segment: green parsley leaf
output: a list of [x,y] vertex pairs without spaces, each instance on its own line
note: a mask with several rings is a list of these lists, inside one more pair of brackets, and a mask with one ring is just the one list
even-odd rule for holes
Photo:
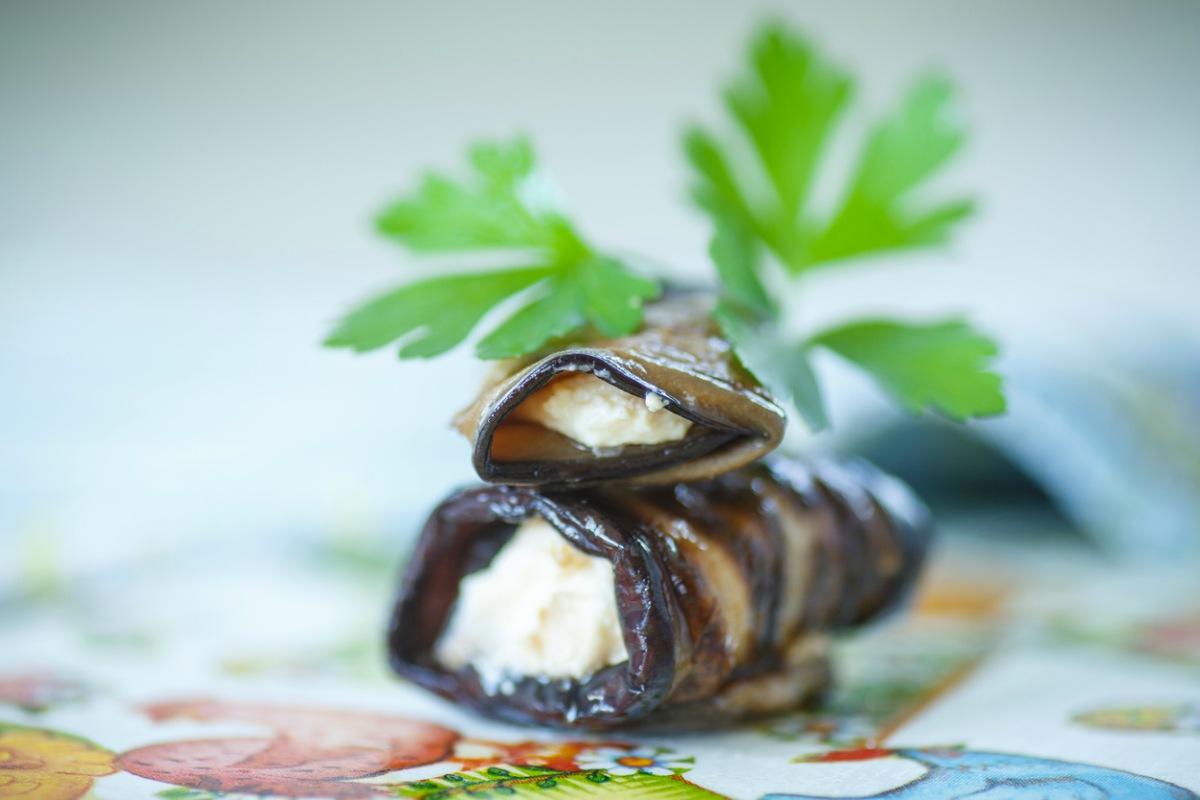
[[775,316],[778,307],[769,296],[760,276],[760,248],[753,236],[734,222],[720,221],[709,248],[709,253],[723,288],[729,299],[740,307],[765,317]]
[[[748,70],[732,82],[723,96],[731,118],[749,146],[747,154],[735,143],[723,146],[719,137],[696,126],[687,131],[684,148],[694,172],[691,196],[698,206],[712,216],[716,225],[732,223],[749,230],[795,275],[822,263],[900,248],[943,243],[954,226],[974,210],[970,201],[958,200],[924,209],[909,207],[908,194],[930,181],[960,147],[964,136],[952,117],[952,86],[942,78],[928,76],[917,83],[897,110],[873,127],[837,212],[824,221],[809,204],[822,157],[853,92],[853,80],[799,36],[776,24],[766,26],[752,42]],[[764,192],[760,175],[765,177],[769,190]]]
[[635,275],[614,259],[596,257],[583,262],[572,272],[552,278],[543,285],[544,294],[511,317],[478,343],[475,353],[484,360],[514,357],[539,350],[552,340],[566,336],[590,321],[601,334],[613,337],[629,334],[640,325],[643,301],[658,295],[658,284]]
[[974,207],[970,200],[953,201],[923,210],[914,208],[906,201],[909,194],[936,173],[962,145],[965,136],[951,116],[952,87],[945,79],[934,76],[919,80],[896,112],[876,125],[868,137],[859,165],[839,212],[811,246],[809,257],[813,263],[831,261],[864,253],[922,245],[940,244],[947,241],[954,225],[971,214]]
[[500,358],[523,355],[545,346],[548,341],[588,328],[609,337],[629,334],[640,326],[644,302],[660,293],[659,283],[637,275],[619,261],[591,250],[558,208],[549,178],[538,170],[530,142],[520,139],[507,143],[484,143],[469,151],[470,174],[464,181],[429,174],[414,194],[393,204],[378,219],[379,230],[416,253],[468,253],[484,251],[520,251],[521,267],[432,278],[410,284],[371,301],[348,315],[324,343],[332,347],[347,347],[363,353],[402,339],[400,358],[434,357],[461,343],[491,310],[510,298],[537,287],[534,299],[512,314],[478,344],[477,353],[481,358]]
[[643,302],[658,295],[660,289],[656,283],[636,275],[611,258],[598,257],[581,264],[578,274],[585,315],[601,334],[613,337],[629,334],[637,328],[641,320]]
[[946,79],[937,76],[920,79],[895,108],[872,127],[832,214],[813,207],[812,196],[827,151],[853,94],[854,80],[797,34],[777,22],[764,27],[751,41],[745,70],[724,90],[724,104],[737,137],[728,140],[695,125],[686,132],[683,146],[692,170],[691,198],[714,222],[710,255],[722,287],[715,317],[744,365],[780,397],[788,396],[814,432],[829,425],[820,390],[809,357],[814,347],[826,347],[871,373],[880,384],[912,412],[930,407],[956,419],[999,413],[1005,407],[998,377],[984,368],[996,351],[994,344],[959,321],[919,327],[889,322],[856,323],[795,343],[783,336],[785,309],[765,288],[766,255],[772,255],[794,279],[819,266],[854,257],[945,242],[974,206],[968,199],[930,204],[912,199],[960,151],[965,135],[953,116],[953,89]]
[[347,347],[361,353],[383,347],[416,331],[416,335],[406,340],[399,353],[402,358],[433,357],[451,349],[465,339],[487,312],[507,298],[529,288],[550,276],[551,270],[543,267],[471,275],[456,275],[429,279],[410,284],[373,299],[344,318],[323,344],[332,347]]
[[885,320],[872,320],[854,323],[820,333],[809,340],[809,346],[824,347],[867,372],[910,413],[917,413],[929,408],[955,420],[1001,414],[1006,406],[999,376],[987,369],[998,351],[994,343],[959,319],[923,325],[915,325]]
[[746,368],[778,398],[789,398],[813,433],[828,428],[829,422],[821,392],[805,348],[789,344],[773,323],[753,319],[726,301],[720,301],[714,311],[714,317],[723,333],[733,344],[739,359]]
[[482,143],[471,148],[467,157],[474,171],[467,181],[459,182],[436,174],[426,175],[414,197],[401,199],[386,209],[376,222],[380,232],[396,239],[414,252],[441,252],[495,248],[523,248],[566,249],[573,246],[577,237],[552,200],[553,194],[548,178],[537,170],[531,144],[523,138],[507,143]]
[[480,341],[476,347],[476,354],[482,359],[498,359],[514,357],[538,350],[552,339],[562,337],[583,325],[585,317],[582,311],[583,301],[579,284],[573,280],[556,279],[548,282],[547,291],[544,295],[517,312]]
[[733,222],[719,225],[711,243],[709,252],[722,283],[724,292],[712,313],[722,332],[733,345],[738,358],[747,369],[777,397],[790,398],[804,420],[814,432],[828,427],[828,419],[817,380],[803,348],[788,345],[777,323],[778,308],[760,280],[758,268],[761,255],[757,240]]
[[840,69],[825,60],[801,37],[781,26],[766,26],[751,44],[750,72],[737,79],[725,92],[726,106],[750,142],[774,190],[775,208],[766,228],[778,228],[781,235],[794,225],[812,186],[818,160],[851,93],[852,82]]
[[716,223],[727,221],[746,228],[755,229],[756,220],[735,178],[716,137],[700,128],[693,126],[685,132],[684,146],[686,158],[695,170],[690,195],[697,206],[711,215]]

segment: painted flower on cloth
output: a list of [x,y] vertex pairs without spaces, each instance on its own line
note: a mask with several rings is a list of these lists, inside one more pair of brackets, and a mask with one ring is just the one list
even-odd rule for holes
[[29,712],[43,712],[58,704],[80,700],[87,695],[87,687],[77,682],[52,675],[34,674],[0,677],[0,704],[11,704]]
[[581,754],[576,760],[581,769],[590,770],[601,769],[615,776],[628,776],[640,773],[661,776],[670,776],[691,770],[693,758],[679,758],[670,755],[669,751],[638,748],[629,750],[612,747],[603,747],[586,754]]
[[1173,706],[1154,706],[1123,708],[1104,708],[1077,714],[1072,717],[1072,721],[1096,728],[1130,731],[1169,732],[1200,734],[1200,704],[1185,703]]
[[82,738],[43,729],[0,723],[0,798],[21,797],[39,800],[75,800],[88,793],[95,778],[116,773],[112,753]]

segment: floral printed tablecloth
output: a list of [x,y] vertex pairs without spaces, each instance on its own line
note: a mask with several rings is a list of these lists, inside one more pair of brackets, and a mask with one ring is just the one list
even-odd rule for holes
[[265,545],[218,557],[202,553],[81,580],[0,605],[0,798],[217,800],[226,797],[587,797],[607,794],[653,798],[887,797],[892,798],[1195,798],[1200,790],[1200,573],[1195,564],[1119,567],[1067,544],[945,547],[924,584],[916,612],[839,643],[839,687],[821,707],[722,731],[673,735],[632,731],[603,736],[569,736],[481,720],[388,676],[379,642],[392,575],[386,558],[313,543],[281,550]]

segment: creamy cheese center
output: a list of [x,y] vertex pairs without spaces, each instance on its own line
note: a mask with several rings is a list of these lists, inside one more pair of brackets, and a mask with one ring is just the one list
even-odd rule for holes
[[479,673],[486,687],[497,687],[518,676],[585,678],[603,667],[629,660],[616,608],[613,566],[607,560],[581,552],[562,537],[540,516],[524,521],[487,567],[462,579],[456,606],[434,652],[444,667],[459,668],[469,664]]
[[513,418],[537,423],[590,448],[600,448],[639,444],[646,445],[682,440],[693,423],[666,409],[666,399],[652,391],[643,397],[628,393],[605,381],[588,374],[579,373],[556,379],[524,401],[512,414]]

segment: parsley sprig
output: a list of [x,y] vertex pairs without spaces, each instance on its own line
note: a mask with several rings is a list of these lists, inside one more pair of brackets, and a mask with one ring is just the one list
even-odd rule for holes
[[461,343],[492,309],[519,294],[526,302],[476,343],[476,355],[487,360],[517,356],[542,349],[550,340],[589,328],[609,337],[632,333],[641,323],[643,302],[659,294],[659,283],[636,274],[619,260],[590,248],[558,206],[552,181],[538,167],[530,142],[521,138],[508,143],[482,143],[469,150],[470,177],[462,181],[435,174],[427,175],[414,194],[393,204],[378,218],[378,230],[417,254],[504,253],[517,263],[503,269],[438,276],[411,283],[371,300],[345,317],[324,343],[366,352],[400,341],[400,358],[430,358],[441,354]]
[[[815,268],[839,267],[863,256],[944,243],[974,208],[969,198],[930,203],[917,197],[961,147],[965,136],[952,117],[952,87],[943,77],[920,78],[896,107],[869,129],[835,208],[822,212],[811,200],[826,151],[853,96],[853,79],[800,37],[779,24],[769,24],[751,41],[747,68],[723,92],[733,137],[723,137],[697,126],[686,132],[684,150],[693,169],[692,198],[714,223],[710,252],[720,290],[714,317],[746,366],[780,397],[789,397],[813,431],[829,425],[812,355],[824,349],[866,372],[908,411],[930,409],[957,420],[1000,413],[1005,405],[999,377],[987,368],[998,350],[990,340],[958,318],[921,324],[879,319],[854,321],[792,340],[784,332],[788,309],[768,287],[773,262],[787,281],[807,281]],[[660,282],[635,273],[620,259],[593,249],[561,209],[552,183],[538,165],[528,140],[480,144],[469,151],[469,174],[459,179],[429,173],[411,195],[394,203],[378,218],[378,230],[418,255],[503,257],[505,267],[436,276],[410,283],[367,302],[342,319],[325,344],[364,352],[397,343],[400,358],[435,357],[460,344],[499,306],[511,311],[475,344],[478,357],[492,359],[528,355],[567,335],[619,337],[640,327],[644,302],[660,294]]]
[[1003,412],[1005,405],[999,377],[986,369],[997,351],[994,343],[959,319],[917,324],[885,320],[858,321],[790,342],[783,332],[784,307],[766,290],[768,259],[779,264],[790,281],[803,280],[817,267],[839,266],[851,258],[943,243],[974,208],[970,199],[956,199],[930,204],[913,198],[962,146],[964,135],[951,114],[952,87],[940,76],[921,77],[896,108],[870,128],[837,207],[824,215],[812,205],[812,192],[824,154],[852,97],[853,79],[797,35],[777,24],[766,26],[751,43],[747,70],[727,87],[723,101],[739,138],[724,138],[694,125],[685,135],[685,150],[693,170],[692,199],[715,223],[710,253],[722,284],[722,298],[714,314],[744,363],[777,394],[791,397],[800,414],[814,431],[828,427],[828,417],[811,361],[813,351],[824,348],[866,372],[904,407],[915,413],[928,408],[957,420]]

